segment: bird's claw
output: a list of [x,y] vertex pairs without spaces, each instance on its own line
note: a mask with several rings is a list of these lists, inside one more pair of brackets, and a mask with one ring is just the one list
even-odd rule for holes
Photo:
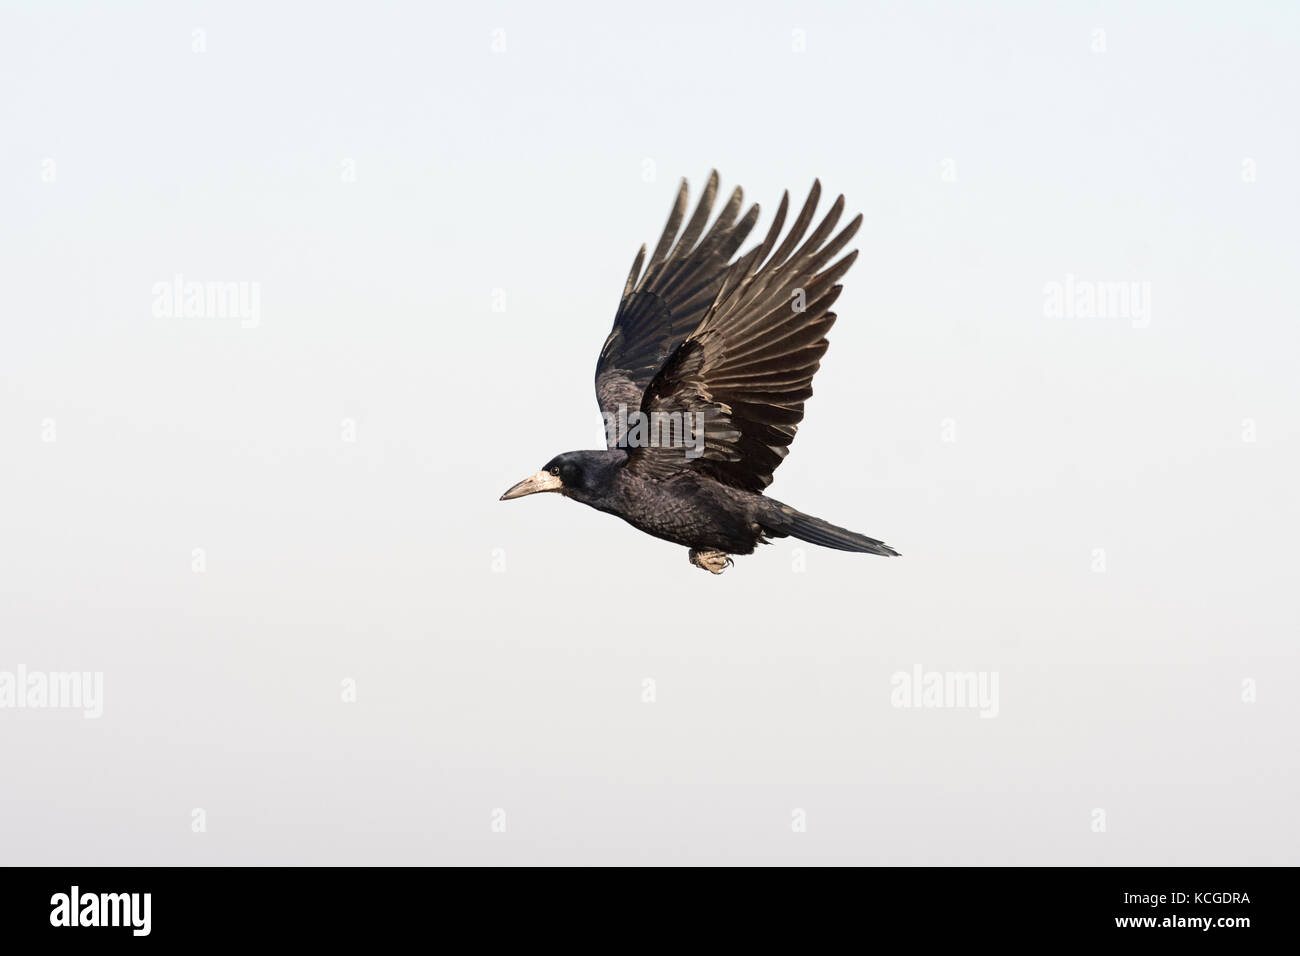
[[734,562],[730,556],[723,552],[715,550],[689,549],[689,561],[695,566],[706,570],[715,575],[720,574],[727,568],[732,566]]

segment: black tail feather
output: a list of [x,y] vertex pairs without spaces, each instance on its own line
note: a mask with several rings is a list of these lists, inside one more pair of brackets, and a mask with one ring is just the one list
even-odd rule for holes
[[869,553],[885,556],[900,556],[899,552],[880,541],[831,524],[821,519],[788,509],[790,513],[783,533],[804,541],[829,548],[843,551]]

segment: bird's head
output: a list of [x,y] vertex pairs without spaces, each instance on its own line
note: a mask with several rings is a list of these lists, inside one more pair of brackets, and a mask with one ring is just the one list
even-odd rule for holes
[[621,451],[575,451],[561,454],[554,457],[536,473],[514,485],[501,495],[500,500],[509,500],[542,492],[558,492],[567,496],[584,500],[598,493],[610,478],[611,469],[622,463],[627,456]]

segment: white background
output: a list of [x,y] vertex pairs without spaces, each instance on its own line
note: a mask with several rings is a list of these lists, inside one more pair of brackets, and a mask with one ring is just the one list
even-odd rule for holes
[[[45,4],[7,2],[0,17],[0,420],[5,474],[0,502],[0,669],[103,671],[105,714],[0,709],[0,859],[8,863],[518,863],[1293,864],[1298,863],[1297,416],[1300,16],[1291,4],[703,4],[605,5]],[[712,166],[764,207],[760,236],[784,188],[800,202],[814,176],[866,217],[807,419],[771,491],[781,501],[892,543],[905,557],[888,560],[775,542],[716,579],[688,565],[685,551],[554,495],[500,504],[498,494],[558,452],[602,443],[590,376],[636,247],[657,238],[682,175],[696,192]],[[915,667],[999,674],[999,715],[892,707],[890,675]],[[152,288],[176,276],[260,284],[261,319],[156,317]],[[1150,283],[1151,319],[1048,317],[1044,287],[1066,279]]]

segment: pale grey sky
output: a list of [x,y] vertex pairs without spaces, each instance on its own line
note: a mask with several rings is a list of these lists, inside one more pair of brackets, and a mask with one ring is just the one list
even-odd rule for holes
[[[660,4],[622,12],[604,5],[41,4],[5,2],[0,21],[0,264],[7,306],[0,348],[0,429],[7,453],[0,560],[0,671],[102,673],[102,712],[0,708],[0,845],[10,863],[897,863],[1244,864],[1300,862],[1297,631],[1297,416],[1300,13],[1290,4]],[[898,547],[898,561],[775,542],[716,578],[689,566],[684,551],[554,495],[501,504],[497,495],[558,452],[601,444],[591,373],[636,247],[657,238],[682,175],[696,193],[713,167],[771,214],[785,187],[800,200],[814,177],[866,218],[807,418],[771,490],[775,498]],[[996,674],[998,710],[894,707],[895,674]],[[188,317],[157,297],[175,278],[240,283],[257,313]],[[1134,282],[1143,314],[1051,315],[1052,287],[1092,290]]]

